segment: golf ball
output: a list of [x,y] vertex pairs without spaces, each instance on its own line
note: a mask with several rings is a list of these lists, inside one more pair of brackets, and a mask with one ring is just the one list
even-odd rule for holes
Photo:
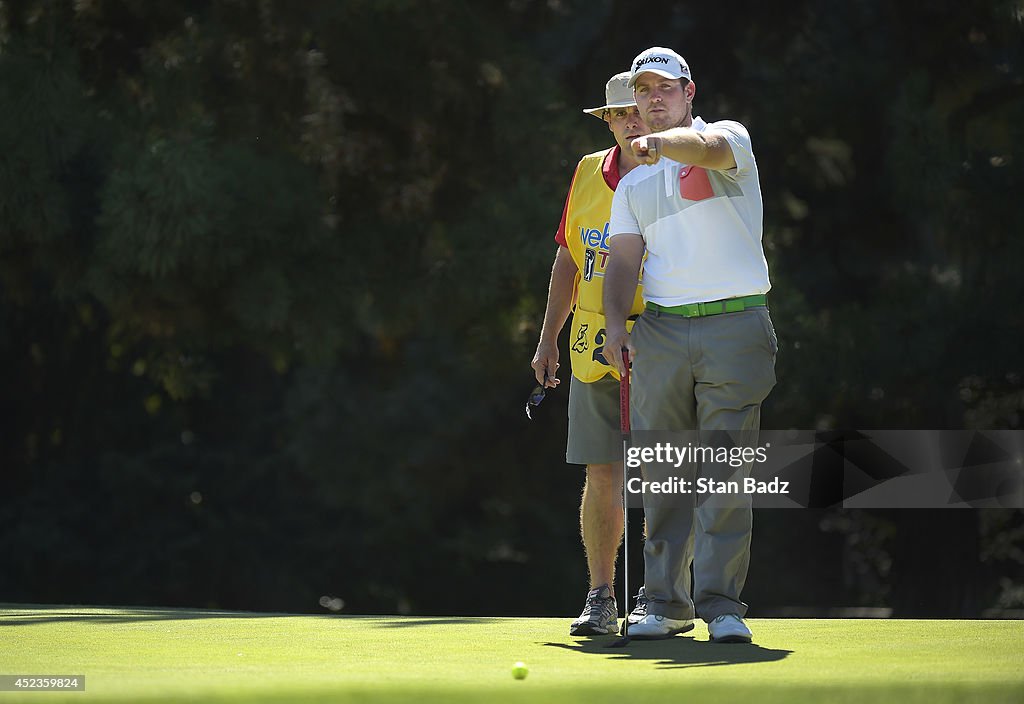
[[520,680],[525,679],[528,673],[528,668],[524,663],[520,661],[521,662],[515,662],[512,667],[512,676],[516,679]]

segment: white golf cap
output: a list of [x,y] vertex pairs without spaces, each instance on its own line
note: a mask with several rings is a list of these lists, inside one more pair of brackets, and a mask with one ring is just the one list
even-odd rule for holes
[[583,112],[602,119],[604,111],[617,108],[636,107],[632,89],[628,82],[630,72],[622,72],[611,77],[606,84],[606,105],[594,108],[584,109]]
[[640,74],[646,72],[652,72],[664,77],[672,79],[686,78],[688,80],[692,80],[689,67],[684,58],[674,51],[663,47],[651,47],[638,55],[633,61],[631,71],[627,85],[632,88]]

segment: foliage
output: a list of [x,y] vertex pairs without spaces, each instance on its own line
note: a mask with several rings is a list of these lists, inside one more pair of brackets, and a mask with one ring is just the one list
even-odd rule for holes
[[[534,427],[521,412],[554,246],[550,239],[577,156],[608,144],[608,131],[578,111],[600,97],[604,80],[647,44],[676,46],[691,60],[704,118],[741,118],[754,135],[766,205],[765,245],[772,270],[771,308],[781,340],[778,386],[765,410],[763,427],[1020,428],[1024,390],[1020,365],[1022,218],[1016,199],[1024,166],[1021,9],[1017,3],[943,2],[923,8],[877,1],[736,5],[735,35],[721,42],[719,8],[653,0],[644,12],[665,19],[643,39],[628,31],[635,8],[622,0],[288,3],[15,0],[0,4],[0,340],[5,376],[0,461],[12,491],[0,510],[0,550],[12,557],[0,577],[0,595],[8,600],[74,600],[314,610],[322,595],[340,595],[354,611],[566,613],[573,608],[584,578],[575,517],[580,474],[562,466],[565,393],[554,393]],[[884,583],[915,514],[770,517],[781,534],[815,533],[820,556],[844,544],[838,601],[892,600],[919,582]],[[1022,578],[1019,513],[963,524],[964,559],[987,566],[963,614],[1010,600]],[[779,544],[755,554],[755,573],[786,553]],[[794,573],[791,588],[764,592],[783,600],[804,580]]]

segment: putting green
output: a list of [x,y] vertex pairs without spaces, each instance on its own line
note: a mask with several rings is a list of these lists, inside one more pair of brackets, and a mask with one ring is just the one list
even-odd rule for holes
[[[568,619],[520,618],[317,616],[175,609],[24,606],[0,605],[0,674],[86,675],[86,692],[0,694],[0,704],[10,701],[157,702],[583,702],[587,704],[672,701],[819,702],[1021,702],[1024,698],[1024,623],[1018,621],[866,620],[750,620],[756,645],[712,645],[702,624],[689,634],[665,641],[633,642],[623,650],[606,648],[613,638],[577,639],[567,636]],[[513,680],[510,666],[519,659],[530,667],[526,680]]]

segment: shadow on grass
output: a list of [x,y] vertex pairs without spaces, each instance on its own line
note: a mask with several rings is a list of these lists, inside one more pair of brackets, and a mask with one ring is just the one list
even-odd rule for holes
[[66,606],[22,605],[0,605],[0,609],[9,612],[0,614],[0,626],[11,626],[77,622],[106,624],[174,620],[218,619],[231,618],[276,618],[300,616],[333,618],[326,615],[305,615],[281,613],[266,613],[176,608]]
[[53,623],[75,623],[118,624],[173,620],[287,618],[309,618],[378,621],[369,625],[379,628],[401,628],[491,622],[493,618],[457,617],[418,618],[389,616],[328,614],[307,614],[233,611],[209,609],[167,608],[153,607],[103,607],[59,605],[0,604],[0,610],[9,612],[0,614],[0,627],[33,625]]
[[781,661],[794,651],[767,648],[754,644],[720,644],[696,640],[691,636],[676,636],[662,640],[643,641],[633,640],[624,648],[609,648],[614,638],[580,640],[573,643],[563,643],[547,642],[542,645],[584,654],[611,656],[616,660],[653,660],[658,668],[670,669],[749,664]]
[[[385,621],[375,625],[380,628],[404,628],[424,626],[453,625],[460,625],[490,623],[498,619],[486,617],[447,617],[409,618],[397,619],[393,617],[377,616],[379,617],[364,617],[366,618],[385,619]],[[355,618],[365,618],[363,617],[351,617]]]

